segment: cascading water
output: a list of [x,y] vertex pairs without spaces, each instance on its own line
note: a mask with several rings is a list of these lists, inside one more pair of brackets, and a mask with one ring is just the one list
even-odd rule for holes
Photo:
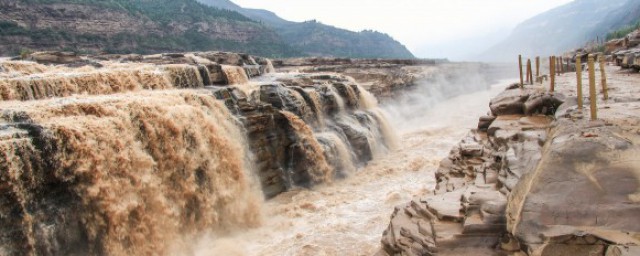
[[294,130],[300,137],[300,144],[293,146],[296,147],[300,147],[304,153],[302,155],[305,159],[297,159],[297,161],[303,162],[310,167],[309,173],[313,182],[317,184],[319,183],[330,182],[333,180],[333,168],[329,166],[324,154],[322,147],[307,124],[300,118],[294,114],[287,111],[280,112],[285,116],[292,126]]
[[[154,56],[142,59],[157,64],[102,62],[102,67],[87,66],[79,68],[22,63],[1,63],[0,82],[0,111],[0,169],[8,171],[0,172],[0,254],[53,255],[85,255],[194,254],[199,250],[190,244],[196,238],[227,236],[229,231],[259,226],[264,208],[261,192],[269,198],[300,187],[339,182],[339,178],[356,175],[375,156],[381,156],[394,147],[393,131],[372,96],[354,82],[339,75],[285,75],[287,79],[258,84],[246,83],[245,67],[204,63],[220,55],[192,55],[188,64],[179,64],[183,57]],[[271,70],[270,61],[258,60],[267,66],[249,67],[262,72]],[[231,86],[211,86],[223,77]]]
[[[76,94],[84,94],[99,95],[130,91],[167,89],[176,88],[196,88],[203,87],[203,81],[196,66],[177,64],[156,67],[151,65],[137,64],[128,65],[119,65],[111,69],[104,70],[90,68],[84,71],[80,71],[60,69],[42,68],[48,72],[16,77],[6,76],[0,78],[0,96],[2,100],[34,100],[55,97],[64,97]],[[22,65],[22,70],[27,69],[31,72],[31,66]]]
[[11,229],[13,233],[2,232],[0,250],[9,254],[35,254],[39,255],[94,254],[131,255],[166,253],[172,244],[180,244],[183,237],[206,231],[255,226],[260,222],[259,211],[261,200],[250,169],[249,155],[238,123],[225,107],[209,95],[202,93],[168,92],[107,96],[50,101],[3,107],[4,128],[14,130],[14,138],[2,140],[0,164],[3,168],[0,209],[2,226]]
[[[395,206],[420,197],[433,190],[436,183],[434,173],[441,160],[466,132],[477,124],[477,117],[486,111],[490,96],[500,91],[502,87],[496,86],[493,90],[479,92],[448,99],[434,95],[420,95],[425,100],[430,100],[430,108],[424,108],[420,101],[413,101],[413,106],[420,113],[401,122],[417,125],[403,130],[400,147],[369,162],[354,173],[350,173],[348,178],[334,181],[330,186],[318,186],[309,190],[293,190],[279,195],[265,203],[265,215],[270,216],[260,228],[219,239],[201,241],[194,255],[299,255],[304,256],[327,255],[373,255],[379,250],[381,233],[389,224],[389,214]],[[327,129],[342,140],[350,143],[354,140],[343,139],[339,128],[333,128],[340,114],[327,114]],[[375,100],[360,100],[361,111],[366,113],[376,109]],[[315,136],[322,145],[332,136],[318,131],[314,128]],[[398,105],[382,105],[380,112],[398,110]],[[460,84],[459,90],[485,86],[474,84]],[[330,96],[322,96],[323,102],[327,104],[336,104]],[[357,118],[351,116],[354,128],[361,125]],[[444,81],[440,86],[454,86],[455,84]],[[409,104],[402,104],[406,111],[412,110]],[[364,97],[361,89],[359,97]],[[327,157],[327,161],[332,162],[331,157]],[[433,85],[421,84],[426,87]]]
[[234,84],[244,84],[248,82],[250,80],[245,72],[241,67],[225,65],[222,65],[222,71],[227,82],[227,84],[233,85]]

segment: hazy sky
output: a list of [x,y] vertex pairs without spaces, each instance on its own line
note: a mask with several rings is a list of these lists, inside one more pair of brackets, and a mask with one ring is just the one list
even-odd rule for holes
[[356,31],[372,29],[387,33],[405,45],[418,57],[447,57],[455,59],[463,59],[486,48],[502,38],[518,23],[545,11],[572,1],[573,0],[231,0],[244,7],[266,9],[274,12],[283,18],[294,21],[302,21],[315,19],[323,23]]

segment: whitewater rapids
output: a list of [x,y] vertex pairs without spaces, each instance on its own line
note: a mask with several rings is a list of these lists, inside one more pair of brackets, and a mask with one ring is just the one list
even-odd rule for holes
[[265,203],[262,208],[264,222],[261,228],[240,231],[229,236],[219,237],[212,234],[199,239],[192,250],[186,255],[310,255],[373,255],[379,248],[381,234],[388,224],[389,216],[394,206],[424,195],[435,188],[435,180],[434,173],[441,159],[446,156],[452,146],[471,129],[475,128],[479,116],[486,114],[490,98],[502,90],[507,81],[502,81],[487,90],[447,99],[430,98],[431,104],[392,106],[381,106],[390,114],[399,111],[412,111],[423,114],[407,119],[394,115],[390,117],[391,124],[400,136],[399,148],[385,155],[376,158],[365,167],[345,179],[328,184],[319,185],[310,190],[298,190],[286,192]]

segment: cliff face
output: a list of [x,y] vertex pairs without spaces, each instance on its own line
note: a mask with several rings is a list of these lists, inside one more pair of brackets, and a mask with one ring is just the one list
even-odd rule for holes
[[237,13],[210,8],[191,0],[169,1],[164,0],[148,1],[112,1],[108,2],[92,1],[69,1],[57,0],[45,1],[41,0],[19,1],[1,0],[0,5],[0,54],[6,55],[19,53],[22,49],[91,51],[152,53],[157,52],[195,50],[238,50],[263,55],[288,56],[298,54],[285,45],[278,35],[268,28]]
[[213,7],[229,10],[236,11],[252,19],[261,21],[274,29],[277,33],[281,35],[286,42],[307,54],[313,56],[328,56],[358,58],[414,58],[413,54],[403,45],[386,34],[374,31],[367,31],[355,32],[323,24],[315,21],[299,22],[293,22],[282,19],[275,14],[265,10],[243,8],[228,0],[198,0],[198,1]]

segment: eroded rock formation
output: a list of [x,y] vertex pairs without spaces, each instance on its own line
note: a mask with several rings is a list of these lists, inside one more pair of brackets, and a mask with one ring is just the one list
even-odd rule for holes
[[[443,159],[436,173],[437,187],[433,195],[397,207],[392,215],[391,222],[382,239],[384,253],[391,255],[401,254],[410,255],[452,255],[487,254],[497,247],[505,234],[506,226],[505,210],[508,196],[518,182],[519,178],[527,172],[526,168],[540,159],[533,152],[540,151],[546,139],[546,130],[551,119],[545,116],[524,115],[526,102],[535,97],[537,90],[533,88],[526,90],[516,88],[505,91],[492,100],[491,107],[493,116],[480,118],[479,130],[472,132],[455,147],[447,158]],[[552,104],[540,106],[536,109],[541,112],[546,108],[558,108]]]
[[491,106],[491,116],[481,118],[478,127],[459,143],[441,163],[436,173],[438,184],[433,194],[397,207],[394,211],[388,229],[383,233],[381,255],[634,255],[638,253],[638,228],[635,221],[640,213],[640,207],[637,203],[639,165],[632,155],[637,154],[638,128],[633,126],[638,122],[636,107],[624,106],[612,107],[604,121],[591,122],[583,119],[582,112],[576,110],[575,99],[565,99],[563,95],[545,93],[543,88],[529,87],[522,89],[513,86],[493,99]]

